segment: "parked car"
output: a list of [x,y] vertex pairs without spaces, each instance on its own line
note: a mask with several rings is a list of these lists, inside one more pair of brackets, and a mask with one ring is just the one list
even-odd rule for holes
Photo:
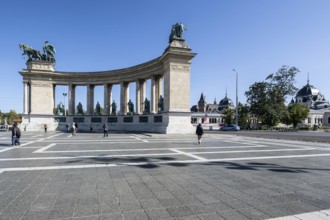
[[240,127],[232,124],[228,124],[230,125],[225,125],[225,126],[220,128],[220,131],[239,131],[240,129]]

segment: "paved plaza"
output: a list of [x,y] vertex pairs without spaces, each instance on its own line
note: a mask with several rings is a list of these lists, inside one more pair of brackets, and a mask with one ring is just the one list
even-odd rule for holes
[[196,220],[219,219],[237,220],[254,219],[330,219],[330,172],[330,143],[323,143],[268,139],[238,136],[229,133],[221,134],[215,132],[206,134],[201,145],[197,145],[197,138],[193,135],[166,135],[154,134],[110,133],[106,139],[101,133],[79,133],[74,137],[69,133],[51,132],[47,133],[27,132],[23,133],[20,146],[10,146],[10,132],[0,132],[0,207],[1,219],[83,219],[87,220],[102,219],[188,219]]

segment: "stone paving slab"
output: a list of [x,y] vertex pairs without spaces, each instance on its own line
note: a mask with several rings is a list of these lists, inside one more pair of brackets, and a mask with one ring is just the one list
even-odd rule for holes
[[[304,149],[312,146],[309,142],[289,141],[280,141],[224,135],[207,134],[204,138],[202,145],[197,145],[195,136],[154,135],[136,138],[130,134],[110,134],[115,141],[106,145],[99,134],[79,134],[73,138],[68,137],[68,134],[50,133],[42,137],[33,138],[33,133],[22,136],[29,136],[24,143],[31,143],[18,148],[0,150],[0,159],[15,159],[11,161],[0,161],[0,184],[0,219],[200,219],[258,219],[283,218],[308,219],[327,218],[330,206],[330,175],[329,144],[315,143],[312,150]],[[112,150],[122,155],[122,159],[110,160],[103,160]],[[171,149],[178,149],[180,153],[176,155],[160,155],[156,157],[147,154],[172,152]],[[76,157],[69,160],[60,159],[54,160],[48,157],[64,157],[67,156]],[[258,152],[259,148],[270,150],[283,149],[283,151]],[[46,157],[42,160],[25,160],[33,157]],[[96,159],[81,159],[80,156],[94,156]],[[228,161],[213,161],[229,157],[233,159]],[[150,151],[146,150],[141,154],[141,148],[150,148]],[[89,150],[106,150],[105,151],[83,152]],[[198,154],[198,152],[211,152],[208,154]],[[40,149],[45,152],[33,153]],[[19,169],[13,170],[5,170],[14,167]],[[47,149],[48,144],[56,144]],[[92,144],[80,144],[84,141]],[[290,153],[284,149],[292,149]],[[297,157],[285,158],[292,155]],[[312,154],[317,156],[303,156]],[[123,156],[129,154],[133,157]]]

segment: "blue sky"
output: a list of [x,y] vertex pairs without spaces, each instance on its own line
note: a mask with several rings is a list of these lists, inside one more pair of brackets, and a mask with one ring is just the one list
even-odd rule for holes
[[[167,46],[171,25],[180,21],[189,28],[184,34],[187,43],[197,55],[192,61],[191,72],[191,105],[196,104],[202,91],[210,104],[216,98],[218,103],[225,95],[226,89],[229,97],[235,100],[235,74],[231,69],[236,68],[239,75],[238,97],[240,102],[246,103],[245,91],[255,82],[264,80],[268,74],[276,72],[282,65],[297,66],[301,71],[296,78],[296,85],[299,89],[306,84],[308,71],[310,76],[310,83],[319,89],[326,98],[330,100],[330,1],[326,0],[226,0],[179,0],[155,1],[147,0],[69,0],[46,1],[42,0],[25,1],[11,0],[2,0],[0,7],[0,68],[1,80],[0,109],[3,113],[13,109],[19,113],[23,111],[23,93],[22,76],[17,72],[26,67],[18,46],[19,43],[24,43],[42,51],[43,42],[47,40],[56,47],[56,71],[98,71],[124,68],[146,62],[161,55]],[[86,88],[78,88],[76,101],[86,103]],[[103,87],[95,90],[95,101],[103,102]],[[63,100],[64,87],[58,87],[56,95],[56,103]],[[119,96],[114,89],[114,98],[118,102]]]

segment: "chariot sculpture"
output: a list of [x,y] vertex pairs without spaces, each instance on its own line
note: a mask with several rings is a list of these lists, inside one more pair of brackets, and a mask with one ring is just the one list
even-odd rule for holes
[[38,50],[32,48],[32,47],[25,44],[19,44],[19,48],[24,51],[23,52],[22,56],[25,57],[25,55],[28,59],[27,62],[29,62],[35,60],[44,61],[48,61],[52,63],[56,63],[55,56],[56,51],[54,46],[48,43],[46,40],[43,46],[43,53]]

